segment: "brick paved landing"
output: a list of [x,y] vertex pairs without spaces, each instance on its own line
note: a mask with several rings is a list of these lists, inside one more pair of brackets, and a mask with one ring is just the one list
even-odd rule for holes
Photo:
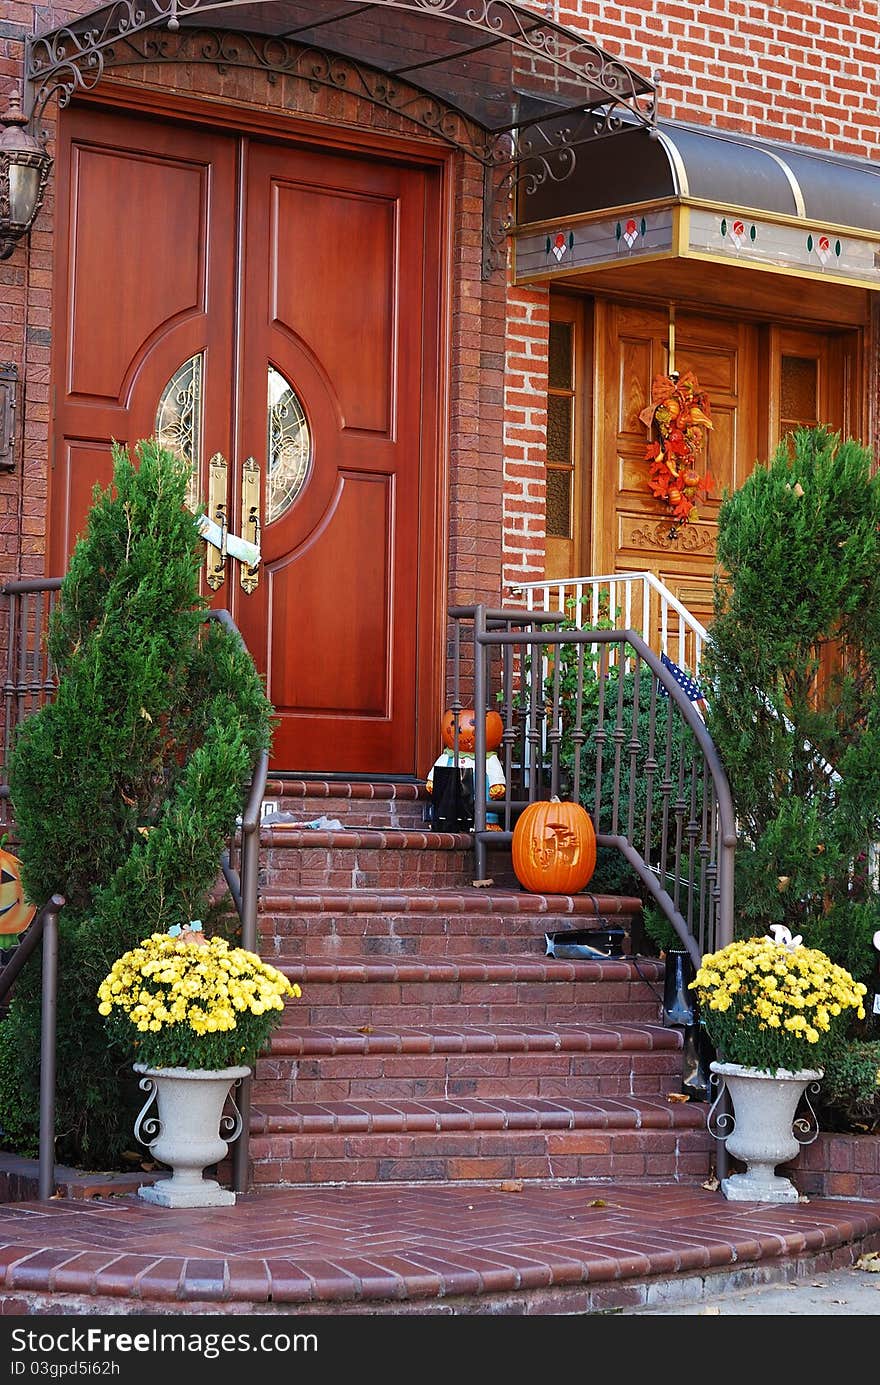
[[526,1185],[523,1191],[506,1191],[497,1185],[422,1187],[320,1187],[246,1195],[233,1208],[184,1212],[151,1207],[130,1196],[81,1202],[23,1203],[0,1207],[0,1313],[168,1312],[225,1312],[555,1314],[597,1311],[645,1302],[650,1282],[734,1268],[739,1279],[757,1264],[764,1275],[798,1257],[815,1269],[852,1263],[861,1250],[880,1245],[880,1202],[816,1201],[778,1206],[728,1203],[720,1194],[693,1188],[571,1184]]

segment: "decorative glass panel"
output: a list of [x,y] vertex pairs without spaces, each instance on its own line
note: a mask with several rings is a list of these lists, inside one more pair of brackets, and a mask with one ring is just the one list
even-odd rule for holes
[[572,438],[572,398],[567,396],[549,395],[547,401],[548,418],[547,427],[547,462],[563,462],[568,464],[571,460]]
[[193,510],[197,506],[202,424],[202,397],[203,357],[200,352],[186,360],[174,373],[162,393],[156,415],[155,434],[160,445],[180,456],[188,462],[191,473],[186,502]]
[[781,387],[780,414],[783,421],[789,424],[808,426],[818,423],[818,363],[816,359],[783,355],[781,359]]
[[573,334],[572,324],[567,322],[551,321],[549,331],[549,388],[568,390],[572,388],[572,378],[573,354],[572,350]]
[[548,468],[546,478],[546,534],[551,537],[566,539],[571,539],[571,489],[572,475],[571,470]]
[[270,523],[280,518],[293,503],[303,488],[308,473],[311,456],[311,438],[305,414],[299,399],[292,387],[280,372],[270,365],[268,375],[267,477],[266,522]]

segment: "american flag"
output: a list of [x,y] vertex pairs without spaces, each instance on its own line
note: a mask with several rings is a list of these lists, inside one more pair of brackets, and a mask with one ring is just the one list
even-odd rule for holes
[[[688,697],[690,701],[696,704],[698,710],[702,713],[706,706],[704,693],[697,680],[671,660],[665,653],[661,653],[661,663],[669,672]],[[659,688],[659,696],[669,697],[668,690],[660,683]]]

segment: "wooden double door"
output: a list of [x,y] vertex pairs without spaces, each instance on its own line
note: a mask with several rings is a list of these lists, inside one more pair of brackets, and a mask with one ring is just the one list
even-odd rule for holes
[[[725,491],[732,491],[797,427],[825,424],[842,433],[858,435],[862,423],[859,381],[860,336],[852,330],[821,331],[806,327],[724,317],[678,308],[675,325],[675,365],[680,372],[693,371],[710,398],[713,424],[701,462],[712,476],[711,493],[699,506],[697,522],[674,528],[666,510],[648,491],[645,449],[648,432],[639,415],[650,401],[652,379],[669,371],[669,315],[666,309],[635,303],[556,296],[551,301],[551,358],[548,442],[548,574],[552,578],[649,570],[658,576],[702,623],[711,623],[718,510]],[[565,502],[552,515],[550,501],[561,492]]]
[[229,607],[262,673],[278,717],[272,762],[278,771],[416,775],[435,739],[438,467],[439,176],[428,167],[84,107],[65,114],[61,133],[56,324],[54,445],[50,501],[50,565],[62,572],[88,510],[93,484],[109,482],[111,440],[130,445],[154,434],[190,459],[194,494],[232,533],[259,542],[262,561],[253,569],[206,549],[206,591],[215,605]]

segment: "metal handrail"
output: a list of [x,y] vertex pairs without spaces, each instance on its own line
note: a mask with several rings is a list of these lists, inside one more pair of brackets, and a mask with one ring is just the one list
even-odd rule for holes
[[[454,625],[453,662],[454,678],[453,705],[464,706],[459,685],[461,622],[472,621],[476,764],[483,763],[486,753],[485,713],[488,709],[489,659],[501,661],[501,708],[505,731],[501,742],[508,798],[491,802],[493,814],[503,814],[502,831],[487,830],[487,789],[484,775],[475,775],[475,879],[486,878],[487,849],[511,843],[514,813],[540,796],[544,754],[550,755],[549,792],[559,793],[562,715],[559,658],[547,692],[543,660],[545,650],[574,650],[579,674],[575,709],[575,799],[579,798],[580,750],[590,735],[598,747],[594,807],[597,845],[614,847],[626,858],[680,938],[697,965],[704,953],[733,941],[734,858],[737,836],[732,797],[726,774],[705,723],[669,671],[641,637],[633,630],[559,630],[560,613],[488,608],[480,605],[450,609]],[[634,729],[626,730],[622,678],[618,682],[614,709],[606,716],[604,681],[599,679],[598,726],[589,731],[583,726],[584,654],[588,646],[598,649],[602,673],[609,673],[609,651],[616,648],[620,665],[631,664],[635,683],[634,728],[643,666],[652,679],[650,743],[645,767],[652,795],[656,779],[663,825],[658,862],[650,860],[653,797],[638,823],[645,828],[642,848],[635,838],[633,781],[641,748]],[[671,718],[667,718],[666,747],[653,745],[656,699],[661,688],[692,736],[698,751],[686,766],[682,747],[676,767],[671,764]],[[599,830],[601,761],[606,743],[614,774],[610,832]],[[521,802],[512,797],[513,746],[523,739],[522,767],[528,774],[527,798]],[[628,767],[630,778],[629,800],[621,810],[620,786]],[[669,893],[666,861],[672,856],[674,886]],[[695,786],[699,780],[704,790],[698,806]],[[682,857],[687,858],[687,874],[682,874]]]
[[[653,572],[645,570],[519,583],[509,589],[516,595],[522,595],[528,610],[540,609],[555,601],[577,627],[598,626],[602,587],[608,590],[609,617],[614,621],[619,587],[623,594],[622,625],[627,628],[639,628],[639,622],[634,618],[639,601],[633,597],[641,587],[641,617],[639,633],[649,646],[654,647],[656,634],[660,652],[672,657],[683,667],[687,665],[695,675],[699,673],[704,646],[708,638],[708,630]],[[657,623],[652,618],[652,592],[657,598]],[[670,611],[677,617],[677,632],[671,629]],[[688,652],[688,635],[691,639],[691,648]]]
[[58,942],[58,914],[67,901],[61,894],[53,894],[29,925],[13,956],[0,975],[0,1002],[8,994],[15,980],[42,939],[41,1023],[40,1062],[38,1197],[40,1201],[48,1201],[55,1193],[55,1119]]
[[[6,717],[4,755],[8,748],[12,726],[50,699],[55,685],[47,655],[41,650],[39,634],[52,609],[52,595],[44,605],[44,593],[55,594],[62,586],[63,578],[37,578],[12,581],[0,586],[0,593],[10,599],[7,676],[4,686]],[[40,1151],[39,1198],[44,1201],[54,1193],[55,1036],[57,1016],[57,912],[66,903],[62,895],[53,895],[31,924],[0,977],[0,1001],[4,997],[44,934],[41,1034]],[[264,749],[256,762],[238,832],[239,870],[234,869],[230,849],[224,851],[220,864],[241,925],[242,947],[256,952],[258,938],[260,815],[268,775],[269,755]],[[249,1120],[253,1077],[246,1078],[239,1089],[239,1107],[242,1117],[242,1132],[234,1148],[233,1176],[236,1192],[247,1188],[249,1156]],[[208,609],[204,619],[218,622],[244,646],[244,640],[229,611]],[[33,638],[29,645],[30,611],[17,612],[15,598],[34,599]],[[9,800],[8,784],[0,785],[0,798]],[[37,705],[22,707],[23,698],[28,698]]]

